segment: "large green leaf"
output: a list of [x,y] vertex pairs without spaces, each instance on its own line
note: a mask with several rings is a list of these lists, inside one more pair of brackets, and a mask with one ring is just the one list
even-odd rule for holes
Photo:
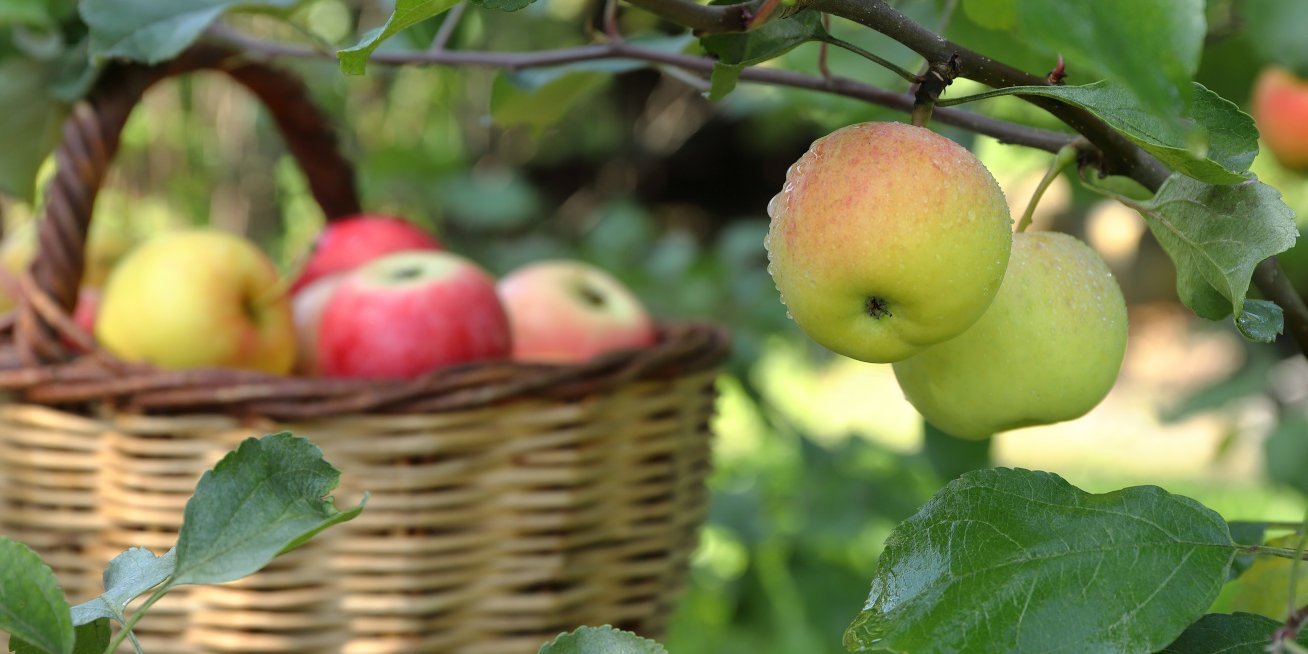
[[1282,201],[1279,190],[1255,180],[1229,185],[1210,185],[1182,175],[1172,175],[1162,186],[1153,199],[1146,201],[1118,198],[1144,215],[1151,231],[1173,261],[1177,270],[1177,285],[1179,298],[1199,316],[1216,321],[1229,315],[1243,316],[1245,299],[1255,266],[1263,260],[1293,246],[1298,234],[1293,213]]
[[337,51],[341,69],[347,75],[364,75],[369,57],[385,40],[411,26],[428,19],[442,14],[458,4],[460,0],[397,0],[394,10],[384,25],[366,33],[360,41],[352,47]]
[[187,503],[177,545],[175,573],[166,586],[228,582],[258,571],[279,554],[298,546],[325,528],[357,517],[363,505],[342,513],[326,495],[339,484],[339,472],[322,458],[322,452],[310,442],[285,432],[256,439],[248,439],[201,477],[193,496]]
[[878,648],[917,652],[1044,652],[1073,647],[1078,651],[1154,651],[1172,641],[1214,601],[1236,551],[1223,518],[1193,500],[1152,487],[1135,487],[1096,496],[1079,490],[1054,474],[1011,469],[974,470],[949,484],[909,519],[897,526],[885,544],[865,607],[844,635],[850,650]]
[[[1180,121],[1161,118],[1143,109],[1135,98],[1121,85],[1103,82],[1083,86],[1032,86],[1010,87],[980,94],[977,98],[1011,95],[1031,95],[1052,98],[1084,108],[1097,116],[1174,170],[1206,182],[1217,184],[1233,184],[1249,179],[1248,170],[1258,152],[1258,132],[1250,116],[1240,111],[1238,107],[1199,84],[1194,84],[1193,102]],[[1190,129],[1197,126],[1202,130],[1197,132]]]
[[[71,654],[102,654],[111,641],[112,631],[108,619],[100,619],[75,627],[75,643]],[[11,638],[9,649],[14,654],[46,654],[49,650],[44,650],[18,638]]]
[[72,617],[74,625],[82,625],[101,618],[108,618],[123,622],[127,604],[140,595],[161,583],[173,573],[175,562],[175,551],[171,550],[161,556],[156,556],[147,549],[136,547],[125,551],[110,561],[103,575],[104,594],[72,607]]
[[1190,100],[1192,79],[1198,68],[1206,30],[1204,0],[1095,0],[1091,2],[1050,2],[1046,0],[1009,0],[1015,6],[1000,13],[1017,17],[1016,37],[1042,47],[1049,53],[1051,68],[1054,54],[1063,54],[1067,59],[1069,72],[1074,80],[1103,79],[1122,85],[1138,100],[1142,110],[1164,120],[1182,115]]
[[69,615],[69,608],[52,569],[42,561],[38,555],[25,545],[0,536],[0,632],[6,632],[39,651],[51,654],[72,654],[75,640],[74,628]]
[[52,70],[50,64],[10,57],[0,62],[0,111],[5,117],[6,130],[11,135],[0,149],[0,192],[29,200],[34,196],[37,173],[42,163],[59,141],[62,122],[67,113],[67,105],[52,96],[48,87]]
[[666,649],[657,642],[606,625],[602,627],[593,627],[583,626],[570,633],[561,634],[553,641],[540,647],[538,654],[667,654]]
[[[1162,650],[1159,654],[1265,654],[1273,634],[1282,624],[1264,616],[1245,613],[1229,614],[1207,614],[1185,630],[1177,640]],[[1296,640],[1298,644],[1308,645],[1308,630],[1302,630]]]
[[81,14],[90,31],[92,59],[121,58],[152,63],[172,58],[196,40],[220,16],[230,10],[265,11],[283,11],[298,5],[299,0],[116,0],[87,0],[80,3]]
[[1304,39],[1304,26],[1308,24],[1308,3],[1301,0],[1242,0],[1238,6],[1240,18],[1244,21],[1247,32],[1254,36],[1250,40],[1256,50],[1262,57],[1294,70],[1301,76],[1308,77],[1308,39]]

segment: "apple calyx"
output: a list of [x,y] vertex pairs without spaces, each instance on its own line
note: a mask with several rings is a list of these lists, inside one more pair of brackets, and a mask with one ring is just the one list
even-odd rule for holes
[[875,319],[880,319],[886,317],[893,317],[893,313],[889,309],[888,303],[885,299],[878,296],[869,296],[866,301],[865,306],[865,313]]

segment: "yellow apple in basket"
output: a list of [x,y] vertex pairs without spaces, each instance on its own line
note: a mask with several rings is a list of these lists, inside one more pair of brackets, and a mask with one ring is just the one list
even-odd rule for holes
[[147,362],[169,369],[225,367],[259,370],[284,375],[293,367],[296,343],[290,303],[273,264],[253,243],[238,235],[214,229],[191,229],[158,234],[129,253],[112,272],[105,287],[94,334],[103,347],[125,360]]

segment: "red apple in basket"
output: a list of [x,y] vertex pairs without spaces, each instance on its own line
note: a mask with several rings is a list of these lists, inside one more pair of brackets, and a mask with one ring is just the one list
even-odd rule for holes
[[318,332],[323,311],[335,290],[345,278],[347,274],[337,273],[318,278],[295,293],[292,298],[292,308],[297,338],[297,348],[295,371],[300,375],[313,376],[321,374],[317,350]]
[[647,346],[657,339],[654,323],[637,297],[620,282],[604,270],[580,261],[553,260],[534,263],[515,270],[501,280],[498,289],[513,330],[514,358],[521,361],[560,363],[580,362],[609,351]]
[[281,375],[290,371],[295,353],[295,335],[289,302],[274,265],[257,246],[242,236],[215,229],[189,229],[160,233],[133,249],[113,270],[104,289],[95,326],[95,339],[108,351],[128,361],[141,361],[172,369],[219,367],[252,369]]
[[507,358],[512,351],[508,320],[495,292],[495,280],[472,261],[445,251],[400,252],[370,262],[345,276],[329,297],[320,320],[317,336],[317,360],[324,376],[358,378],[409,378],[445,366],[484,359]]
[[362,214],[330,222],[318,236],[305,266],[292,286],[292,293],[298,292],[316,280],[326,275],[347,272],[380,257],[397,252],[415,250],[439,250],[443,247],[431,234],[413,223],[397,217]]

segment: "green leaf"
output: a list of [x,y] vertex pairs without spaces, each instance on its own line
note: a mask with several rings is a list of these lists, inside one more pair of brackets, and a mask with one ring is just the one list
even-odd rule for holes
[[1246,299],[1242,312],[1235,320],[1236,327],[1243,337],[1252,342],[1263,343],[1272,343],[1284,331],[1284,317],[1282,308],[1273,302],[1256,299]]
[[[1194,84],[1194,101],[1180,121],[1160,118],[1142,108],[1134,97],[1122,86],[1105,82],[1098,82],[1083,86],[1032,86],[1010,87],[980,94],[979,98],[1006,95],[1031,95],[1052,98],[1083,108],[1102,119],[1129,139],[1176,171],[1206,182],[1217,184],[1232,184],[1248,180],[1247,172],[1258,151],[1258,132],[1250,116],[1240,111],[1238,107],[1199,84]],[[1206,142],[1193,140],[1206,134]],[[1193,126],[1202,127],[1202,132],[1194,133]]]
[[1143,215],[1150,230],[1176,265],[1178,294],[1181,300],[1199,316],[1217,321],[1228,315],[1243,315],[1246,295],[1254,268],[1261,261],[1293,246],[1298,234],[1293,213],[1283,202],[1279,190],[1255,180],[1229,185],[1214,186],[1180,175],[1172,175],[1162,186],[1152,200],[1143,202],[1118,197]]
[[667,654],[666,649],[657,642],[606,625],[602,627],[593,627],[583,626],[570,633],[561,634],[552,642],[544,645],[539,649],[538,654]]
[[719,62],[714,64],[710,79],[710,87],[707,98],[712,101],[717,101],[721,100],[731,93],[735,88],[744,66],[727,64]]
[[110,561],[103,575],[104,593],[97,597],[72,607],[72,618],[74,625],[82,625],[101,618],[109,618],[122,622],[128,604],[135,598],[161,583],[172,574],[175,564],[175,550],[170,550],[162,556],[156,556],[146,548],[134,547],[120,554]]
[[369,57],[385,40],[405,29],[420,22],[439,15],[457,5],[460,0],[397,0],[394,11],[383,26],[370,31],[355,45],[337,52],[342,72],[348,75],[360,75],[364,74]]
[[1303,26],[1308,24],[1308,4],[1300,0],[1242,0],[1238,10],[1247,32],[1255,37],[1251,39],[1256,51],[1264,58],[1291,69],[1301,76],[1308,76],[1308,39],[1304,38]]
[[5,632],[45,653],[54,654],[72,654],[74,645],[74,630],[69,614],[69,608],[52,569],[42,561],[38,555],[25,545],[0,536],[0,632]]
[[323,529],[357,517],[364,504],[345,512],[338,511],[327,494],[338,485],[339,472],[322,458],[321,450],[308,441],[285,432],[256,439],[248,439],[201,477],[194,495],[187,503],[176,549],[176,570],[168,585],[222,583],[238,579],[260,570],[277,555],[298,546]]
[[1050,55],[1051,68],[1054,54],[1062,54],[1067,58],[1069,75],[1075,80],[1087,80],[1087,66],[1095,77],[1122,85],[1137,99],[1143,111],[1166,120],[1183,114],[1190,100],[1192,79],[1198,68],[1206,30],[1204,0],[1096,0],[1092,2],[1050,2],[1046,0],[1019,0],[1016,13],[1019,25],[1016,36],[1044,48]]
[[991,466],[990,452],[992,443],[992,438],[972,439],[961,439],[946,433],[924,421],[924,434],[923,451],[932,468],[945,480],[953,479],[967,472]]
[[[1263,616],[1246,613],[1229,614],[1207,614],[1185,630],[1178,639],[1162,650],[1159,654],[1264,654],[1274,632],[1282,625],[1278,622]],[[1308,645],[1308,630],[1302,630],[1295,641],[1302,645]]]
[[1154,487],[1135,487],[1099,495],[1087,494],[1052,473],[1010,469],[989,469],[968,473],[946,486],[913,516],[896,527],[887,541],[864,609],[844,635],[847,648],[880,648],[917,652],[1043,652],[1075,646],[1078,651],[1154,651],[1175,639],[1217,596],[1235,552],[1224,519],[1197,502]]
[[612,77],[608,74],[597,72],[574,72],[569,74],[559,75],[543,83],[535,83],[527,73],[504,73],[497,76],[493,82],[490,103],[492,118],[496,124],[507,127],[516,126],[528,126],[539,129],[558,123],[578,101],[607,84]]
[[293,8],[300,0],[170,0],[166,2],[155,0],[84,0],[80,5],[81,16],[91,32],[90,56],[98,62],[112,57],[154,63],[170,59],[195,42],[216,19],[230,10],[278,11]]
[[[1265,522],[1247,521],[1229,521],[1228,526],[1232,541],[1238,545],[1245,544],[1258,544],[1264,541],[1267,526]],[[1256,558],[1254,554],[1241,551],[1236,556],[1232,562],[1230,578],[1236,578],[1251,566]]]
[[1287,414],[1264,442],[1268,476],[1275,481],[1286,485],[1308,495],[1308,452],[1308,418],[1295,414]]
[[9,138],[0,149],[0,192],[28,200],[34,198],[37,173],[43,162],[58,143],[62,124],[68,110],[67,105],[50,96],[47,88],[51,73],[50,65],[44,63],[13,58],[0,61],[0,111],[5,117],[6,130],[11,134],[21,134],[23,138]]
[[822,41],[830,38],[822,27],[820,11],[801,11],[791,16],[770,21],[751,31],[707,35],[701,38],[700,42],[705,51],[717,58],[720,63],[738,66],[749,66],[777,57],[808,41]]
[[[75,643],[71,654],[102,654],[109,644],[112,637],[112,631],[108,619],[99,619],[88,623],[75,627]],[[13,654],[43,654],[47,652],[20,639],[11,639],[10,650]]]
[[532,4],[537,0],[471,0],[472,3],[483,7],[489,9],[508,12],[517,11]]

